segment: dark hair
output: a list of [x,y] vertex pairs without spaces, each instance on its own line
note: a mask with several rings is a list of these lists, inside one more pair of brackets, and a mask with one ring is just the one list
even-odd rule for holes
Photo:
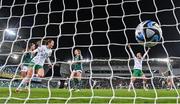
[[37,44],[33,43],[29,43],[28,45],[28,49],[32,48],[30,47]]
[[46,43],[46,45],[47,45],[53,41],[52,39],[48,39]]

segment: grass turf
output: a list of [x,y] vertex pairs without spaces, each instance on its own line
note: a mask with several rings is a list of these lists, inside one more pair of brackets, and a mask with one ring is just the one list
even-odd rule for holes
[[[109,102],[113,104],[133,103],[134,102],[138,104],[141,103],[154,103],[155,101],[159,104],[160,103],[164,103],[168,104],[177,103],[177,94],[175,90],[170,91],[168,90],[157,89],[157,98],[159,98],[155,100],[156,96],[156,94],[154,90],[150,89],[147,91],[142,90],[144,89],[136,89],[136,94],[132,89],[131,92],[128,92],[127,89],[115,89],[114,92],[114,97],[113,95],[113,91],[110,89],[93,89],[93,93],[90,89],[83,89],[79,92],[74,92],[70,93],[67,89],[51,89],[50,93],[47,88],[31,88],[31,89],[30,93],[24,92],[19,93],[15,93],[15,89],[13,87],[10,92],[8,88],[0,88],[0,103],[18,103],[18,104],[26,102],[27,103],[48,103],[65,103],[69,104],[76,103],[86,104],[93,103],[99,103],[108,104]],[[135,97],[136,95],[136,99]]]

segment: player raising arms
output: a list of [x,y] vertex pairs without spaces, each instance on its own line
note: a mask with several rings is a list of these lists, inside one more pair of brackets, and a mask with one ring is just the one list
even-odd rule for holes
[[74,90],[76,88],[78,89],[75,91],[80,91],[81,84],[81,80],[82,68],[82,64],[81,60],[83,59],[81,54],[81,50],[77,49],[74,50],[74,56],[75,54],[74,58],[74,62],[72,64],[72,69],[70,77],[70,90]]
[[[23,85],[24,85],[30,81],[30,80],[33,76],[38,77],[44,77],[44,71],[43,66],[45,62],[45,60],[47,60],[49,65],[51,66],[51,63],[49,57],[50,55],[51,57],[52,51],[51,47],[52,49],[54,45],[54,41],[52,39],[48,39],[47,42],[47,44],[45,45],[43,45],[37,48],[37,49],[33,51],[34,54],[37,53],[36,55],[31,61],[28,67],[29,67],[28,69],[27,76],[22,80],[20,84],[16,90],[16,92],[17,92],[21,91],[19,90],[22,84]],[[36,70],[37,74],[34,74]]]
[[135,81],[137,77],[138,79],[138,77],[143,79],[143,87],[146,91],[147,90],[146,87],[146,78],[143,72],[142,71],[142,63],[144,59],[148,52],[149,52],[150,48],[148,48],[148,49],[144,55],[142,57],[142,54],[140,52],[136,54],[136,57],[133,51],[132,50],[130,45],[128,45],[130,51],[133,57],[134,61],[134,65],[133,72],[131,77],[131,81],[130,82],[128,92],[129,90],[130,92],[131,86],[132,88]]
[[31,53],[35,50],[36,46],[34,43],[30,43],[28,46],[28,50],[27,51],[23,57],[21,68],[21,78],[27,77],[26,76],[28,69],[29,64],[32,59],[34,55],[34,54]]

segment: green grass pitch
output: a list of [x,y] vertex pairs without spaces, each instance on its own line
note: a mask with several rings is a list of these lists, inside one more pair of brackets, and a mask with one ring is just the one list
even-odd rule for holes
[[[132,92],[128,92],[127,89],[115,89],[114,92],[114,96],[113,94],[113,90],[111,89],[93,89],[93,93],[90,89],[83,89],[79,92],[74,92],[70,93],[67,89],[56,89],[54,88],[49,92],[47,88],[31,88],[31,90],[30,94],[26,92],[16,93],[14,88],[12,88],[10,92],[8,88],[0,88],[0,103],[16,103],[20,104],[25,102],[25,99],[28,99],[26,103],[46,103],[48,102],[49,104],[56,103],[61,104],[65,103],[70,104],[76,103],[85,104],[93,103],[92,104],[98,103],[105,104],[111,103],[112,104],[127,104],[135,102],[136,104],[145,103],[151,103],[151,104],[155,102],[159,104],[162,103],[170,104],[177,103],[177,100],[180,104],[180,99],[177,99],[178,94],[175,90],[169,91],[170,90],[157,89],[157,96],[153,89],[149,89],[148,91],[144,91],[143,89],[136,89],[136,93],[135,94],[133,90],[130,91]],[[179,89],[178,92],[180,91]],[[135,97],[136,94],[136,98]]]

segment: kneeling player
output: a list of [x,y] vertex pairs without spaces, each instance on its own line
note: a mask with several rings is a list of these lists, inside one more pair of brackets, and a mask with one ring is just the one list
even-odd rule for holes
[[150,49],[149,47],[148,49],[144,55],[142,57],[141,53],[137,53],[135,57],[135,55],[133,51],[132,50],[130,45],[128,45],[129,48],[134,60],[134,65],[133,72],[131,77],[131,81],[130,82],[128,92],[129,90],[130,92],[131,86],[132,88],[135,81],[137,77],[138,79],[138,77],[143,79],[143,87],[146,91],[147,90],[146,87],[146,78],[142,71],[142,64],[143,60],[149,51]]
[[73,89],[77,88],[76,92],[77,90],[78,92],[81,86],[81,81],[82,67],[82,63],[81,62],[82,58],[81,51],[78,49],[77,48],[74,52],[74,56],[75,54],[74,58],[74,62],[72,64],[72,69],[70,77],[70,90],[75,90]]
[[[16,92],[19,92],[19,87],[20,89],[21,85],[23,85],[29,82],[30,80],[33,76],[38,77],[44,77],[44,71],[43,66],[45,62],[46,58],[47,60],[49,65],[51,65],[51,63],[49,57],[50,56],[51,56],[52,51],[51,47],[52,49],[54,45],[54,41],[50,39],[47,41],[47,45],[43,45],[39,47],[35,50],[33,52],[34,54],[37,53],[36,55],[31,61],[28,67],[29,67],[28,70],[27,75],[22,81],[16,90]],[[36,70],[37,72],[37,74],[33,74],[35,73]]]

